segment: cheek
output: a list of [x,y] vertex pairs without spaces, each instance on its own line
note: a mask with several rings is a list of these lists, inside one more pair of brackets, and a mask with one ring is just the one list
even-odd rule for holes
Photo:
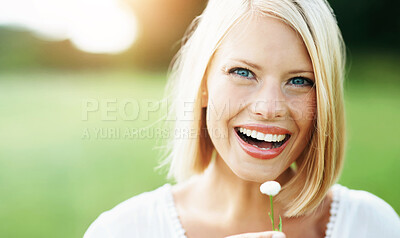
[[[224,84],[212,84],[209,88],[209,95],[207,109],[207,129],[213,143],[221,155],[227,155],[229,149],[232,143],[231,139],[235,138],[233,133],[233,127],[238,114],[242,111],[244,107],[243,98],[245,95],[238,94],[239,90],[233,85],[226,83]],[[225,79],[221,79],[222,82]]]
[[[221,83],[217,84],[213,84],[212,87],[209,87],[209,95],[207,109],[208,119],[218,124],[225,123],[229,120],[235,118],[236,115],[246,106],[245,101],[245,97],[249,95],[247,94],[233,85],[226,83],[224,84]],[[225,81],[222,78],[221,81]]]
[[219,144],[220,139],[226,138],[228,131],[224,125],[227,119],[227,115],[229,114],[229,103],[227,103],[227,100],[222,100],[227,96],[227,92],[219,89],[220,88],[213,87],[212,90],[209,90],[209,95],[207,107],[207,113],[206,117],[207,129],[210,136],[214,144]]
[[291,116],[295,122],[296,121],[299,124],[303,125],[312,124],[316,117],[316,99],[315,92],[314,92],[300,98],[293,98],[289,100],[289,104],[288,104]]
[[288,104],[291,115],[290,115],[298,131],[297,131],[293,146],[293,154],[291,162],[295,161],[307,145],[309,142],[310,137],[313,130],[314,122],[316,118],[316,102],[315,93],[314,93],[300,99],[292,100]]

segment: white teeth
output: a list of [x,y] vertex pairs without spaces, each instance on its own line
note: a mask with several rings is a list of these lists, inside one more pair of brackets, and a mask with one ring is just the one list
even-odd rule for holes
[[286,135],[278,135],[277,140],[278,141],[283,141],[285,139]]
[[251,135],[251,130],[247,130],[246,128],[246,135],[249,136]]
[[264,140],[265,136],[263,133],[259,132],[258,131],[256,139],[257,138],[259,140]]
[[263,140],[267,142],[279,142],[283,141],[286,137],[286,135],[284,134],[264,134],[260,132],[254,130],[250,130],[245,128],[239,128],[239,132],[240,132],[246,135],[259,140]]
[[253,130],[251,132],[251,137],[256,138],[257,138],[257,131]]

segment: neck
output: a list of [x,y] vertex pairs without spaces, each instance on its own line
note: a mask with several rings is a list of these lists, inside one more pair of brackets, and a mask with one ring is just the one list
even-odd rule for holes
[[[220,220],[230,224],[242,223],[244,221],[251,223],[269,224],[270,223],[265,221],[269,220],[268,213],[270,210],[270,200],[269,196],[262,194],[259,189],[261,184],[257,182],[243,180],[233,173],[231,169],[226,165],[222,158],[217,157],[215,161],[211,163],[209,167],[198,179],[197,188],[198,194],[211,194],[211,196],[202,197],[202,204],[205,209],[211,209],[218,215]],[[274,202],[274,211],[276,221],[279,221],[279,214],[283,215],[284,211],[282,206],[278,203]],[[292,172],[289,168],[283,175],[276,179],[282,185],[289,180]]]

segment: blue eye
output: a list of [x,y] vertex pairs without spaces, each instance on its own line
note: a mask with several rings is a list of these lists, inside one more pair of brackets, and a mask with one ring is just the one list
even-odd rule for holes
[[242,77],[249,78],[254,78],[254,76],[251,71],[243,68],[237,68],[230,71],[230,73],[232,73]]
[[291,84],[297,86],[313,86],[314,83],[309,79],[302,77],[295,77],[289,80],[289,84]]

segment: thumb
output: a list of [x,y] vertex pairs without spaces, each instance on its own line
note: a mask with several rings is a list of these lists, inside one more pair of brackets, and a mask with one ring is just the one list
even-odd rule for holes
[[264,232],[248,233],[236,235],[225,237],[226,238],[286,238],[285,234],[281,232],[273,231],[268,231]]

